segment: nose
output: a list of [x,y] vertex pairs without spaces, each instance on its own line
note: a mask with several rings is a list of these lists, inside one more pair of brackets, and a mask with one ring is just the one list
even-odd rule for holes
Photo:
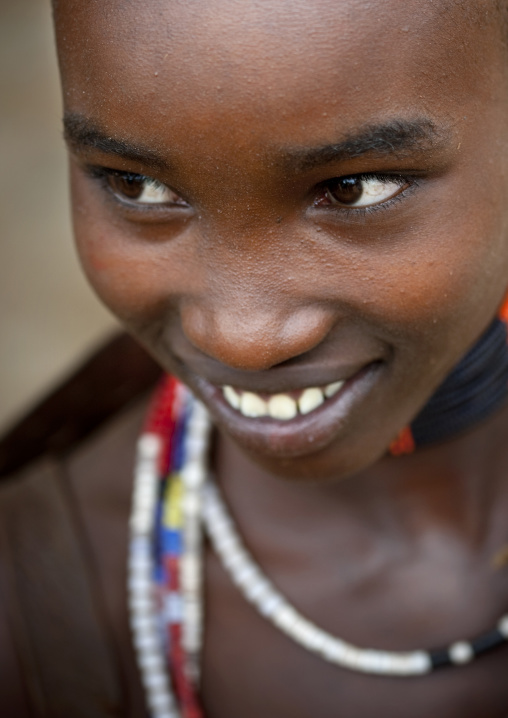
[[204,302],[194,299],[186,303],[181,312],[182,328],[188,340],[203,353],[230,367],[240,370],[251,371],[265,370],[308,352],[321,343],[331,329],[333,318],[331,311],[322,305],[298,306],[291,309],[274,299],[267,300],[255,299],[214,303],[208,296]]

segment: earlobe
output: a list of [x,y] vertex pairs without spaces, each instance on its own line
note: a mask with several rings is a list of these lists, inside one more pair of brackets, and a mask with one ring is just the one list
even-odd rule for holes
[[504,298],[498,313],[499,320],[500,319],[508,325],[508,290]]
[[389,447],[389,453],[395,457],[412,453],[415,449],[415,442],[410,427],[408,426],[402,430],[394,441],[392,441]]

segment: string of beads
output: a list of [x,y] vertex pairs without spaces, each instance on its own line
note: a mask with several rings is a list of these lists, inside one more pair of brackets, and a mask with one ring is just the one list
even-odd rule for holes
[[254,562],[240,539],[216,485],[206,480],[210,423],[205,409],[182,384],[169,376],[157,394],[144,431],[139,441],[130,524],[131,534],[128,583],[132,633],[142,679],[153,718],[204,718],[198,697],[200,652],[202,639],[202,521],[215,549],[232,580],[260,613],[302,646],[345,668],[370,673],[394,676],[420,675],[447,665],[462,665],[508,641],[508,615],[503,616],[494,629],[471,641],[459,641],[441,650],[398,653],[359,648],[326,633],[298,613],[277,590]]

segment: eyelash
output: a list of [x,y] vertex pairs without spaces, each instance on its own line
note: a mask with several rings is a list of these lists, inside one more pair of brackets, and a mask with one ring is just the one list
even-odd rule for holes
[[368,206],[358,207],[342,205],[338,204],[319,207],[317,199],[314,204],[314,207],[330,211],[334,213],[340,213],[341,218],[365,218],[379,211],[385,211],[390,209],[397,203],[406,199],[408,195],[418,187],[420,178],[412,175],[392,174],[370,172],[349,175],[345,175],[325,181],[321,186],[322,190],[326,190],[336,179],[347,178],[354,178],[361,181],[365,181],[374,179],[383,182],[395,182],[399,183],[403,189],[393,196],[382,202]]
[[[338,179],[348,178],[354,178],[361,181],[376,180],[383,182],[398,182],[402,186],[407,185],[400,192],[384,201],[368,206],[361,206],[357,207],[331,203],[327,205],[319,205],[319,199],[314,200],[314,208],[329,211],[338,214],[343,218],[364,218],[382,210],[386,211],[398,202],[404,200],[419,184],[417,177],[398,174],[387,174],[371,172],[357,174],[345,175],[330,179],[320,185],[322,194]],[[105,190],[118,202],[132,210],[139,212],[147,212],[159,211],[169,208],[181,208],[186,206],[176,203],[144,204],[119,197],[112,189],[108,182],[111,177],[117,177],[130,178],[138,180],[150,180],[151,178],[143,174],[111,169],[106,167],[98,166],[89,166],[85,168],[90,177],[100,182]]]
[[155,178],[139,173],[117,170],[99,166],[86,166],[85,170],[90,177],[100,183],[102,187],[114,200],[132,211],[139,212],[154,212],[167,210],[169,208],[184,208],[188,205],[181,203],[138,203],[127,198],[123,198],[116,193],[109,184],[108,180],[114,177],[140,181],[144,180],[149,181]]

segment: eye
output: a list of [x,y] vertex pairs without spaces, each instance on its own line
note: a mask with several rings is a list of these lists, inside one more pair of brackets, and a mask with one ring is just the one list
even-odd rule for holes
[[404,178],[400,177],[373,175],[353,175],[338,178],[328,182],[325,188],[325,196],[317,204],[329,204],[347,207],[367,207],[380,204],[392,198],[404,190],[410,183]]
[[121,200],[141,205],[175,205],[188,206],[187,202],[161,182],[153,178],[138,174],[110,171],[106,174],[106,182],[111,191]]

